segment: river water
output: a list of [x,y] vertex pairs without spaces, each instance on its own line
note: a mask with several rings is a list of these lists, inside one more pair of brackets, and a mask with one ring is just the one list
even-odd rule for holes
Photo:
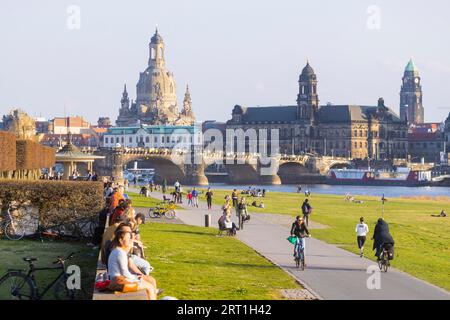
[[[318,184],[316,185],[301,185],[302,191],[309,190],[313,194],[327,194],[344,195],[348,194],[355,195],[381,196],[384,194],[386,198],[392,197],[417,196],[435,197],[436,196],[446,196],[450,197],[450,187],[438,187],[434,186],[416,187],[386,186],[360,186],[338,185],[328,185]],[[252,185],[251,187],[277,192],[297,192],[297,185]],[[217,183],[210,184],[211,188],[245,190],[249,188],[249,185],[232,185]]]

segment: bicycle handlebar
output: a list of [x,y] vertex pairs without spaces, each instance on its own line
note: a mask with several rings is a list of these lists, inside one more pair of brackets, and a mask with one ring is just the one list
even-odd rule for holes
[[57,264],[59,263],[61,264],[68,260],[72,259],[74,257],[75,253],[76,252],[73,252],[69,254],[66,258],[60,257],[55,261],[54,260],[53,264]]

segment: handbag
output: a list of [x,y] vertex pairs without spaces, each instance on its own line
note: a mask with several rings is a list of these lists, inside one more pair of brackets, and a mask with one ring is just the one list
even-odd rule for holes
[[138,289],[138,283],[136,282],[130,282],[123,276],[115,276],[110,282],[108,286],[108,289],[112,291],[117,291],[125,293],[128,292],[136,292]]
[[295,244],[297,240],[297,237],[293,236],[289,236],[287,239],[291,244]]

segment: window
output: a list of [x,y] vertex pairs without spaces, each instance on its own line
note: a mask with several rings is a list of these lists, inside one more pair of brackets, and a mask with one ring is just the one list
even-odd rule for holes
[[158,142],[158,138],[156,135],[154,138],[154,143],[157,143]]
[[354,136],[357,137],[357,130],[354,130]]
[[148,135],[145,140],[146,143],[149,143],[150,141],[150,139]]
[[105,143],[108,144],[108,137],[105,137]]
[[121,143],[124,144],[124,137],[121,137]]
[[119,137],[116,137],[116,143],[119,143]]
[[130,135],[129,139],[129,143],[132,143],[132,137]]

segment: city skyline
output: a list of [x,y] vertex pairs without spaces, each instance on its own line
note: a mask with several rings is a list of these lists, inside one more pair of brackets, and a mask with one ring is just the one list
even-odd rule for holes
[[[125,82],[133,93],[137,79],[136,72],[144,67],[148,58],[148,44],[157,24],[166,44],[167,65],[177,79],[179,104],[183,99],[184,91],[180,89],[189,84],[194,109],[199,121],[214,119],[224,121],[230,119],[233,106],[237,104],[245,106],[295,104],[298,75],[308,59],[317,73],[321,106],[330,103],[372,104],[380,97],[384,97],[387,105],[399,114],[399,95],[403,71],[410,58],[414,60],[422,79],[426,122],[443,122],[448,115],[450,106],[445,100],[445,83],[450,75],[449,46],[441,43],[438,26],[443,31],[450,26],[444,15],[449,6],[446,2],[440,2],[442,10],[431,12],[424,3],[409,2],[407,7],[382,1],[374,5],[368,1],[352,2],[345,6],[327,2],[329,12],[316,4],[285,1],[276,6],[267,2],[236,5],[233,1],[226,4],[212,4],[202,1],[140,3],[134,7],[116,4],[101,5],[79,0],[77,5],[80,10],[80,30],[69,30],[66,24],[67,9],[72,3],[48,1],[23,7],[20,2],[4,1],[1,15],[4,26],[1,31],[7,50],[0,53],[4,71],[0,79],[0,112],[5,115],[12,108],[21,108],[33,116],[53,117],[67,115],[81,115],[93,123],[101,116],[109,116],[114,123],[120,107],[120,94]],[[380,29],[371,29],[368,24],[378,9]],[[324,20],[311,19],[322,11]],[[15,31],[9,34],[7,26]],[[276,15],[282,11],[286,17]]]

